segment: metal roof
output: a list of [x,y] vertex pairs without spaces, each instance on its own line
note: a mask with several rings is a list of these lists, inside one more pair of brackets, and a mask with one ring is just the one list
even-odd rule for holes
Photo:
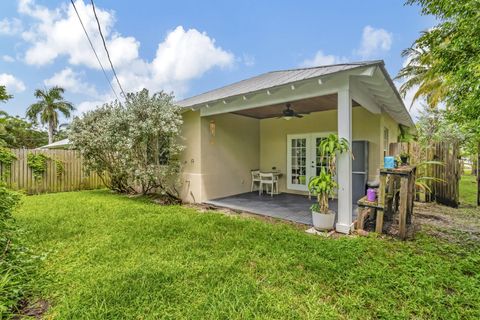
[[269,72],[228,85],[220,88],[197,95],[177,102],[177,105],[184,107],[191,107],[234,96],[246,94],[257,91],[271,88],[282,85],[312,78],[328,75],[347,70],[372,65],[383,65],[383,60],[377,60],[373,61],[368,61],[319,66],[315,67],[284,70]]
[[39,147],[39,149],[64,149],[68,148],[71,144],[69,140],[70,139],[63,139],[44,146]]

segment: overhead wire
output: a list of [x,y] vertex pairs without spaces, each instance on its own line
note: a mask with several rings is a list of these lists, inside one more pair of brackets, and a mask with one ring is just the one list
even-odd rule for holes
[[119,98],[102,64],[97,53],[89,35],[85,27],[77,9],[75,4],[73,0],[70,0],[71,3],[74,9],[84,32],[97,60],[110,87],[118,101],[120,99]]
[[96,20],[98,28],[103,44],[104,48],[106,52],[109,63],[110,63],[111,69],[113,73],[117,83],[121,91],[122,96],[125,98],[127,97],[124,91],[118,78],[108,50],[104,36],[101,27],[96,11],[95,5],[93,0],[91,0],[92,8],[93,8],[94,16]]

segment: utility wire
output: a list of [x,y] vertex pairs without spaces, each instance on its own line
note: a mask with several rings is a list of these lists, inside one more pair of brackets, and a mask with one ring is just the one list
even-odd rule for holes
[[97,24],[100,35],[102,39],[103,45],[107,55],[111,68],[112,71],[123,96],[125,98],[127,97],[122,87],[118,78],[114,67],[110,57],[109,51],[108,51],[106,43],[97,15],[94,2],[95,1],[91,0],[91,2],[93,9],[94,14]]
[[70,1],[75,11],[83,30],[94,53],[95,56],[102,70],[106,80],[108,82],[111,89],[117,99],[118,100],[119,100],[118,96],[103,66],[96,51],[92,42],[85,27],[77,9],[73,0]]
[[117,99],[118,100],[119,100],[118,96],[110,81],[108,76],[103,66],[95,49],[86,29],[80,16],[73,0],[70,0],[71,3],[75,11],[81,25],[90,45],[101,68],[106,79],[109,84],[112,91]]

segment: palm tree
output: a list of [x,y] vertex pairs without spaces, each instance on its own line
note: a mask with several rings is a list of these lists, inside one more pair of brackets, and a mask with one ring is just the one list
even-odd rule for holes
[[53,141],[54,132],[58,126],[58,115],[60,111],[66,118],[70,117],[71,113],[74,109],[73,105],[69,102],[64,100],[63,97],[64,89],[60,87],[56,86],[47,90],[36,89],[34,95],[38,100],[37,102],[29,106],[26,113],[27,117],[37,124],[38,118],[39,118],[42,125],[48,124],[48,140],[50,145]]
[[414,44],[413,46],[403,51],[402,56],[407,58],[408,62],[399,72],[395,79],[407,79],[400,87],[400,92],[403,97],[413,88],[417,88],[412,100],[412,105],[418,98],[424,98],[428,106],[432,108],[436,108],[440,102],[444,101],[448,89],[443,78],[436,73],[432,68],[434,62],[431,54],[428,49],[417,44]]

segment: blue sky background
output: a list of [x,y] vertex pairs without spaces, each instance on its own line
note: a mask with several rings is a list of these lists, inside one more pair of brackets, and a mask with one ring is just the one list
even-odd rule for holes
[[[432,27],[435,22],[432,18],[420,16],[418,7],[404,6],[400,0],[329,1],[128,1],[96,0],[96,5],[101,14],[100,19],[106,31],[108,44],[123,84],[129,91],[145,86],[152,90],[173,90],[178,97],[183,98],[268,71],[325,63],[378,59],[383,59],[390,74],[394,77],[404,62],[400,52],[412,44],[422,30]],[[2,0],[0,4],[0,80],[15,97],[0,107],[12,114],[24,116],[27,106],[35,101],[33,94],[34,89],[56,84],[67,88],[66,98],[78,106],[79,112],[88,110],[113,96],[106,80],[98,68],[76,18],[69,19],[69,2],[50,0]],[[88,1],[76,0],[77,4],[99,52],[103,51]],[[104,66],[108,64],[102,55]]]

